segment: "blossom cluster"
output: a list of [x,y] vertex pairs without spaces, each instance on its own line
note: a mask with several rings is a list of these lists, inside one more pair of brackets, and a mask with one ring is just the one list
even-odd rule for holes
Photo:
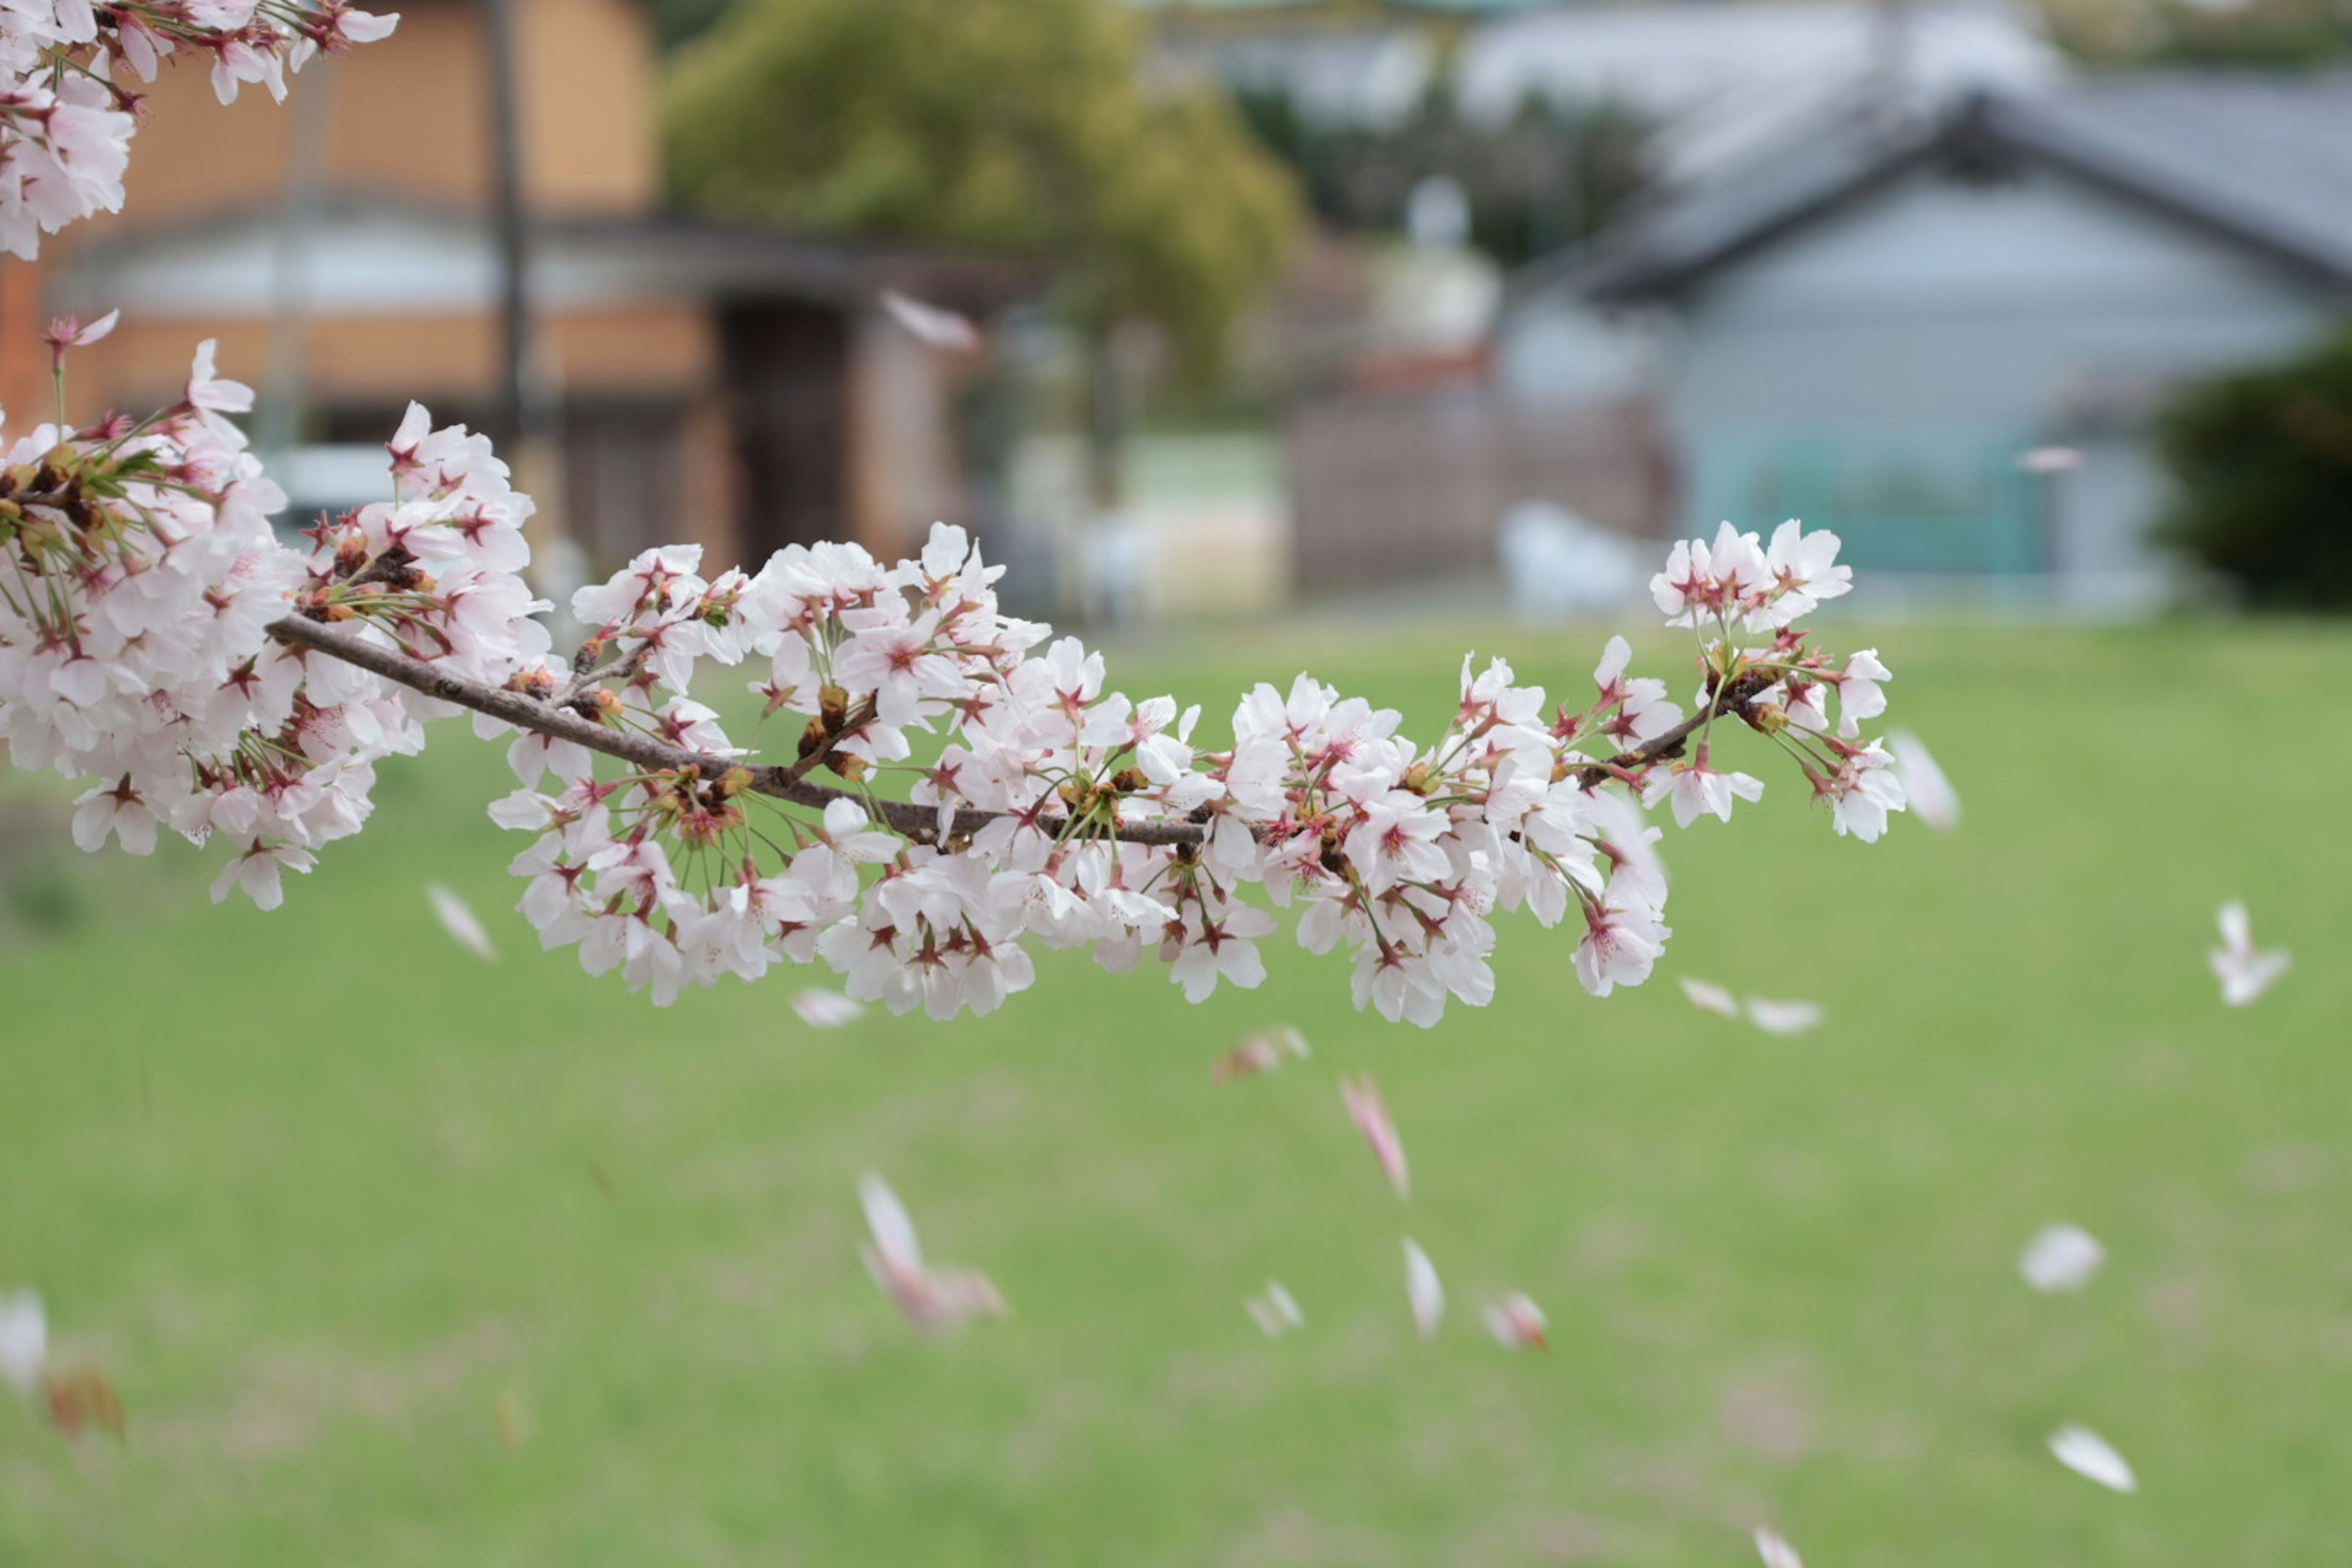
[[[649,550],[571,606],[593,633],[563,699],[574,710],[708,760],[603,777],[589,746],[526,734],[512,753],[523,787],[492,809],[497,822],[537,836],[513,866],[530,882],[520,907],[550,946],[575,944],[592,973],[618,969],[661,1001],[728,973],[751,979],[776,963],[822,960],[843,974],[850,996],[939,1016],[991,1010],[1034,978],[1027,947],[1083,948],[1114,970],[1154,956],[1192,1000],[1264,978],[1260,943],[1286,908],[1305,948],[1349,952],[1357,1005],[1427,1026],[1455,999],[1480,1005],[1493,994],[1494,915],[1524,908],[1548,927],[1574,919],[1579,978],[1596,994],[1646,978],[1664,947],[1666,883],[1642,805],[1667,802],[1684,825],[1761,794],[1760,781],[1712,766],[1718,726],[1759,731],[1793,753],[1841,832],[1874,839],[1904,798],[1881,749],[1856,737],[1884,706],[1885,668],[1867,650],[1841,659],[1814,647],[1792,617],[1850,586],[1832,536],[1787,525],[1769,542],[1735,531],[1679,547],[1654,591],[1675,623],[1695,626],[1701,682],[1689,720],[1659,679],[1628,676],[1631,646],[1612,638],[1585,695],[1555,704],[1501,661],[1464,664],[1456,705],[1442,734],[1426,745],[1402,735],[1401,716],[1301,675],[1286,690],[1263,683],[1241,700],[1221,749],[1199,742],[1199,710],[1109,689],[1100,653],[999,610],[992,568],[960,528],[937,526],[919,556],[887,566],[856,545],[789,546],[757,571],[703,577],[696,547]],[[764,790],[715,711],[689,695],[698,664],[751,664],[767,723],[786,713],[791,791]],[[1748,630],[1770,630],[1765,647],[1738,646]]]
[[[473,680],[503,685],[547,647],[547,631],[519,574],[528,556],[520,528],[530,503],[511,490],[486,440],[457,428],[433,431],[417,407],[394,441],[388,500],[318,525],[308,554],[279,541],[268,517],[285,505],[231,416],[251,408],[250,389],[217,376],[205,342],[178,403],[141,423],[119,416],[81,430],[45,423],[5,447],[0,478],[0,734],[16,764],[89,781],[72,824],[76,842],[94,849],[112,837],[135,854],[151,852],[163,826],[201,843],[219,834],[232,848],[214,897],[240,886],[266,909],[280,901],[282,871],[310,869],[315,848],[356,831],[367,818],[377,761],[422,747],[422,721],[447,709],[353,666],[273,640],[268,624],[292,613],[335,624]],[[49,334],[58,349],[101,334],[65,321]]]
[[380,38],[392,31],[397,16],[374,16],[335,0],[315,5],[282,0],[0,0],[0,250],[29,259],[37,255],[41,237],[94,212],[120,210],[138,98],[116,79],[123,70],[151,84],[163,60],[183,53],[209,60],[215,94],[227,104],[245,83],[259,83],[282,101],[286,74],[319,54]]
[[[1100,653],[1000,610],[992,567],[961,529],[939,525],[918,557],[886,565],[855,544],[791,545],[758,569],[704,575],[698,546],[651,549],[570,605],[591,635],[567,667],[551,662],[543,604],[525,585],[530,508],[486,440],[413,408],[387,445],[387,499],[315,522],[302,550],[278,541],[268,515],[284,505],[231,417],[251,407],[250,390],[216,376],[206,343],[177,403],[144,421],[39,426],[7,448],[0,474],[0,731],[16,763],[89,780],[73,826],[78,842],[151,850],[160,826],[232,847],[215,897],[240,885],[266,908],[280,901],[282,873],[364,823],[378,762],[421,748],[425,721],[470,706],[480,733],[506,732],[520,787],[491,816],[535,840],[513,863],[541,938],[669,1001],[686,986],[814,961],[839,971],[851,997],[941,1016],[990,1010],[1033,982],[1032,947],[1084,948],[1114,970],[1155,958],[1192,1000],[1264,978],[1260,943],[1286,909],[1308,951],[1346,950],[1358,1005],[1423,1025],[1492,995],[1496,915],[1518,910],[1578,930],[1574,968],[1595,994],[1646,978],[1664,948],[1666,885],[1643,807],[1665,803],[1684,826],[1761,794],[1760,780],[1714,765],[1722,731],[1757,731],[1792,754],[1841,832],[1874,839],[1905,797],[1885,751],[1859,730],[1884,710],[1885,669],[1869,650],[1832,657],[1794,619],[1851,584],[1833,537],[1787,523],[1768,542],[1733,530],[1678,546],[1653,588],[1671,624],[1692,627],[1699,682],[1689,714],[1612,638],[1586,692],[1556,703],[1502,662],[1464,663],[1454,711],[1430,743],[1406,737],[1400,715],[1305,676],[1247,692],[1219,746],[1199,737],[1200,710],[1110,689]],[[771,754],[756,758],[692,692],[703,664],[750,667]],[[111,326],[52,325],[58,362]]]

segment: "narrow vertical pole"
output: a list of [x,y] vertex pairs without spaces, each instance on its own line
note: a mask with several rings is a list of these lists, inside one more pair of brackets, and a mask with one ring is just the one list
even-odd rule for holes
[[482,0],[487,32],[492,170],[490,216],[498,262],[499,346],[499,380],[495,391],[496,437],[501,442],[520,444],[526,435],[530,333],[528,239],[521,164],[515,0]]
[[289,449],[302,443],[305,434],[307,332],[311,306],[307,291],[332,117],[333,61],[322,58],[311,63],[289,110],[287,176],[273,261],[273,300],[263,399],[259,406],[257,441],[265,464],[282,465]]

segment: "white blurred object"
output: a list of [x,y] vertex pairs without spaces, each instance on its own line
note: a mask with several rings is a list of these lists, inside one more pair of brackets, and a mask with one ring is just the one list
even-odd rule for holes
[[1249,1300],[1245,1304],[1246,1310],[1259,1329],[1269,1338],[1277,1338],[1304,1325],[1304,1317],[1294,1298],[1278,1281],[1268,1279],[1265,1292]]
[[1402,1243],[1406,1269],[1409,1303],[1418,1334],[1424,1341],[1433,1339],[1442,1320],[1444,1307],[1444,1292],[1438,1275],[1427,1254],[1409,1237]]
[[2099,1268],[2105,1259],[2104,1247],[2086,1231],[2067,1223],[2044,1227],[2032,1237],[2017,1260],[2020,1274],[2032,1289],[2044,1292],[2080,1290]]
[[803,1022],[815,1028],[833,1028],[844,1026],[859,1019],[865,1012],[863,1005],[837,992],[818,988],[805,988],[794,994],[791,1002],[794,1012]]
[[1804,1568],[1801,1557],[1786,1540],[1769,1528],[1758,1527],[1753,1533],[1759,1557],[1767,1568]]
[[1906,789],[1912,810],[1933,829],[1946,833],[1957,827],[1962,816],[1960,801],[1949,780],[1921,742],[1908,731],[1897,731],[1888,736],[1886,745],[1894,759],[1895,774]]
[[1463,247],[1445,247],[1418,243],[1377,254],[1370,263],[1371,291],[1370,319],[1365,327],[1367,346],[1384,351],[1438,354],[1468,352],[1486,341],[1503,298],[1502,273],[1491,258]]
[[2053,445],[2032,448],[2021,455],[2017,464],[2024,471],[2040,474],[2052,474],[2074,470],[2084,464],[2084,453],[2077,447]]
[[928,304],[894,290],[883,290],[878,299],[886,313],[925,345],[942,352],[967,353],[977,351],[982,344],[982,332],[969,318],[960,313]]
[[1775,1000],[1751,996],[1747,1002],[1746,1009],[1750,1021],[1769,1033],[1780,1036],[1792,1036],[1811,1030],[1823,1021],[1826,1012],[1819,1004],[1799,1000]]
[[1508,510],[1497,529],[1497,552],[1514,614],[1525,621],[1548,622],[1614,609],[1633,598],[1645,585],[1643,552],[1634,542],[1554,503],[1528,500]]
[[1727,1017],[1738,1017],[1741,1014],[1739,1005],[1731,990],[1713,984],[1684,976],[1678,983],[1688,1000],[1700,1010]]
[[30,1394],[40,1382],[46,1368],[47,1352],[46,1313],[40,1296],[27,1289],[0,1296],[0,1375],[24,1394]]
[[2248,1005],[2262,995],[2291,965],[2291,957],[2285,950],[2257,951],[2252,945],[2249,913],[2243,901],[2232,900],[2221,906],[2217,921],[2224,945],[2209,952],[2209,964],[2221,986],[2224,1004],[2234,1008]]
[[2136,1476],[2116,1450],[2092,1430],[2078,1425],[2068,1425],[2054,1432],[2048,1440],[2051,1452],[2063,1465],[2089,1479],[2123,1494],[2137,1491]]
[[1139,618],[1150,553],[1145,535],[1133,518],[1122,512],[1109,511],[1096,515],[1078,540],[1080,590],[1084,616],[1094,624],[1114,626],[1130,624]]
[[487,961],[494,961],[499,957],[496,947],[482,923],[469,905],[453,890],[437,882],[427,884],[425,892],[436,918],[450,936],[467,951]]

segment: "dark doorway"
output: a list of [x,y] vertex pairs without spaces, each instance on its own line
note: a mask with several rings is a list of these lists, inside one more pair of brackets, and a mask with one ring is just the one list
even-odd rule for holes
[[836,310],[809,305],[767,304],[731,309],[721,317],[727,378],[744,490],[744,565],[754,569],[781,546],[845,537],[851,530],[846,512],[845,452],[848,434],[848,344],[845,318]]

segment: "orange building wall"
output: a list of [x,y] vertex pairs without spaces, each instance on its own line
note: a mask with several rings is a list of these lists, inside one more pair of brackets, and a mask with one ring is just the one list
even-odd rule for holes
[[[462,207],[484,204],[491,183],[486,48],[480,0],[396,0],[403,17],[393,37],[308,68],[293,79],[286,105],[248,83],[232,106],[216,102],[205,61],[190,57],[166,66],[148,95],[150,110],[133,144],[122,215],[99,221],[111,227],[177,220],[223,210],[244,210],[281,200],[294,138],[324,121],[324,184],[331,188],[394,194]],[[641,0],[518,0],[520,105],[527,199],[542,214],[635,214],[656,208],[659,195],[652,46]],[[323,87],[324,108],[302,103],[305,94]]]
[[[499,349],[496,321],[486,315],[338,316],[313,319],[303,333],[303,393],[310,405],[474,401],[494,384]],[[718,358],[714,323],[698,302],[555,314],[541,322],[548,356],[566,395],[683,396],[712,383]],[[176,398],[196,342],[208,334],[217,339],[216,364],[222,374],[248,383],[268,396],[271,324],[252,318],[225,321],[151,316],[127,320],[110,339],[75,353],[76,415],[93,417],[100,404],[140,413]]]
[[0,411],[6,413],[5,433],[12,437],[22,435],[54,412],[48,355],[38,336],[47,323],[41,309],[42,264],[11,257],[0,258]]

